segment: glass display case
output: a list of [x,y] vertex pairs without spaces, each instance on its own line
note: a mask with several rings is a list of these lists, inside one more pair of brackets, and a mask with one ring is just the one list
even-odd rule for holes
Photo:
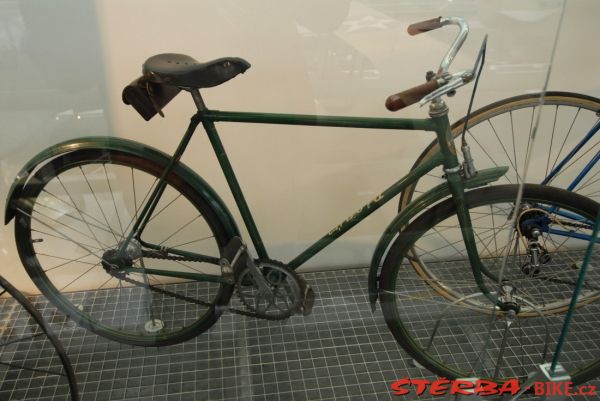
[[[0,68],[3,72],[0,198],[6,199],[0,236],[1,274],[28,297],[62,344],[72,364],[81,400],[362,400],[464,398],[508,394],[520,400],[555,395],[568,389],[573,400],[593,399],[600,371],[596,245],[600,193],[597,175],[600,87],[593,77],[597,56],[581,40],[591,36],[600,7],[593,1],[434,0],[427,2],[370,0],[296,1],[107,2],[67,0],[45,4],[23,0],[0,3]],[[18,298],[0,297],[5,326],[0,325],[0,400],[69,400],[69,379],[60,382],[41,369],[24,369],[14,361],[45,367],[51,346],[33,339],[24,346],[8,348],[18,336],[38,333],[37,323],[16,312]]]

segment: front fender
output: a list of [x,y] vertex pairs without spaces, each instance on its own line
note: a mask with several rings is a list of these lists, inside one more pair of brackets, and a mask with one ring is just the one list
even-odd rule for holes
[[[13,182],[8,194],[5,210],[5,224],[9,223],[15,216],[15,200],[19,198],[22,190],[38,166],[46,161],[62,154],[83,150],[105,149],[123,152],[142,157],[160,164],[167,165],[171,157],[165,153],[153,147],[127,139],[103,136],[105,137],[88,137],[78,138],[59,143],[42,151],[32,158],[19,172]],[[215,211],[224,224],[227,231],[231,236],[240,235],[239,230],[230,212],[222,200],[207,182],[186,165],[179,162],[175,168],[175,172],[185,179]]]
[[[369,298],[371,305],[372,311],[375,311],[378,296],[379,282],[379,268],[386,253],[392,241],[405,225],[416,215],[438,201],[450,195],[450,190],[446,182],[445,182],[429,190],[407,205],[392,221],[388,226],[380,238],[374,252],[372,259],[368,276],[368,284]],[[463,180],[463,185],[468,189],[482,186],[495,181],[501,177],[508,171],[508,167],[503,166],[486,169],[479,171],[475,177]]]

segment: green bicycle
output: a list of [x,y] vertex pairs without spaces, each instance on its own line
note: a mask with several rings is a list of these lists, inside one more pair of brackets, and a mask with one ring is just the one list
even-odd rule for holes
[[[510,266],[520,248],[500,242],[513,232],[512,240],[541,245],[548,254],[561,253],[561,246],[552,246],[554,226],[588,234],[592,231],[599,204],[576,194],[537,185],[524,185],[521,204],[514,203],[520,188],[516,185],[492,186],[465,191],[494,182],[507,171],[507,166],[476,171],[470,159],[459,162],[448,120],[448,108],[441,97],[472,81],[483,60],[481,51],[473,69],[452,74],[447,70],[468,35],[468,25],[460,18],[448,16],[411,25],[408,33],[415,34],[448,25],[459,26],[459,33],[435,74],[424,84],[389,97],[386,106],[393,112],[416,102],[429,103],[429,119],[349,117],[217,111],[207,108],[200,93],[201,88],[216,86],[246,71],[251,65],[241,58],[225,58],[203,63],[181,54],[162,54],[149,58],[143,66],[144,75],[126,88],[122,97],[148,121],[182,90],[191,93],[197,109],[173,156],[134,141],[109,137],[80,138],[60,143],[41,152],[25,165],[16,178],[8,195],[5,223],[14,219],[16,242],[23,265],[39,289],[62,311],[83,327],[115,341],[142,346],[160,346],[185,341],[209,329],[224,311],[273,320],[311,312],[315,294],[294,270],[433,169],[443,165],[447,180],[414,199],[393,219],[377,244],[369,274],[369,292],[373,306],[379,297],[384,317],[395,338],[418,363],[444,377],[487,377],[498,381],[521,377],[553,356],[557,325],[566,315],[551,313],[553,303],[572,299],[574,289],[555,291],[552,281],[541,281],[526,273],[509,282],[502,281],[498,261],[504,258]],[[215,126],[227,122],[380,129],[395,131],[435,131],[440,150],[287,263],[270,259]],[[402,263],[408,251],[423,241],[436,240],[434,233],[453,229],[456,235],[450,246],[463,257],[448,263],[463,263],[472,284],[471,298],[477,297],[488,309],[471,308],[469,303],[451,302],[434,291],[420,277],[410,278],[412,269]],[[256,254],[252,255],[225,203],[204,180],[179,160],[200,123],[207,134],[242,217]],[[595,344],[584,353],[575,350],[565,364],[575,383],[587,380],[600,372],[600,359]],[[580,302],[588,302],[598,285],[586,282]],[[239,305],[229,306],[234,290],[240,297]],[[526,347],[527,358],[515,356]],[[593,301],[583,309],[597,307]],[[486,247],[475,245],[485,239]],[[559,267],[572,271],[567,263]]]

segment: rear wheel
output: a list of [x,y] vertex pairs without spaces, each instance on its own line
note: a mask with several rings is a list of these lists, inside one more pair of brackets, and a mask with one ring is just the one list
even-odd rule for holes
[[[166,345],[186,340],[208,329],[218,318],[223,305],[227,305],[234,287],[221,280],[218,258],[229,237],[223,225],[207,202],[181,177],[173,173],[166,178],[167,187],[140,238],[132,240],[124,257],[117,261],[114,257],[166,166],[124,152],[105,150],[85,150],[59,156],[43,165],[28,182],[17,202],[15,233],[19,255],[29,275],[52,303],[78,323],[98,334],[116,341],[137,345]],[[167,247],[207,255],[204,260],[165,253]],[[212,275],[216,282],[193,280],[196,274]],[[149,249],[147,243],[158,245],[161,249]]]
[[[499,277],[504,255],[508,255],[502,285],[484,276],[485,287],[495,294],[489,300],[475,283],[456,216],[456,210],[452,199],[442,202],[424,213],[402,231],[390,250],[383,267],[380,282],[380,298],[385,319],[395,338],[419,364],[446,378],[477,377],[500,381],[516,378],[522,381],[541,364],[552,360],[565,317],[581,267],[581,260],[589,241],[575,236],[590,235],[600,206],[587,198],[565,191],[543,186],[525,184],[522,205],[517,211],[514,205],[518,189],[517,184],[479,189],[467,193],[466,197],[480,259],[492,274]],[[600,271],[590,264],[565,345],[559,361],[569,371],[574,382],[581,383],[600,374],[600,334],[597,330],[600,312]],[[411,248],[415,249],[431,275],[438,285],[432,286],[403,261]],[[495,306],[495,296],[519,306],[516,314],[501,312]],[[457,301],[448,302],[449,296],[438,291],[445,286],[450,286]],[[511,220],[515,214],[517,223],[510,240]],[[535,267],[532,263],[534,247],[539,257]]]

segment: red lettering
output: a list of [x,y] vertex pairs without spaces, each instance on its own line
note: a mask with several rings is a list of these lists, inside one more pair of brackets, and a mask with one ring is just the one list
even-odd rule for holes
[[502,395],[506,393],[513,395],[517,394],[520,390],[520,386],[518,380],[516,379],[510,379],[505,382],[502,385],[498,391],[499,395]]
[[497,394],[498,390],[498,386],[495,382],[488,380],[477,380],[475,388],[475,394],[484,396]]
[[430,383],[430,381],[426,379],[411,379],[412,384],[417,386],[416,395],[420,395],[424,394],[427,389],[427,388]]
[[430,388],[429,393],[432,395],[443,395],[447,393],[448,389],[448,385],[450,382],[448,379],[444,378],[439,378],[439,379],[433,382]]
[[564,389],[565,395],[570,396],[577,395],[577,393],[575,392],[573,392],[573,383],[571,382],[565,382],[565,391]]
[[545,389],[545,383],[543,382],[535,382],[533,388],[534,386],[534,395],[539,396],[545,395],[546,394]]
[[564,384],[563,382],[549,382],[548,385],[549,394],[547,395],[565,395],[563,390],[562,388]]
[[596,390],[596,386],[594,385],[590,385],[586,387],[590,390],[589,391],[587,395],[594,396],[596,396],[597,395]]
[[471,390],[475,387],[475,383],[474,383],[470,381],[460,380],[456,380],[452,382],[452,383],[450,391],[450,394],[471,394],[474,392],[472,391],[468,391],[466,390]]
[[411,392],[407,389],[403,387],[410,384],[411,384],[411,380],[408,378],[403,378],[405,379],[400,379],[391,384],[391,388],[393,391],[395,395],[405,395]]

